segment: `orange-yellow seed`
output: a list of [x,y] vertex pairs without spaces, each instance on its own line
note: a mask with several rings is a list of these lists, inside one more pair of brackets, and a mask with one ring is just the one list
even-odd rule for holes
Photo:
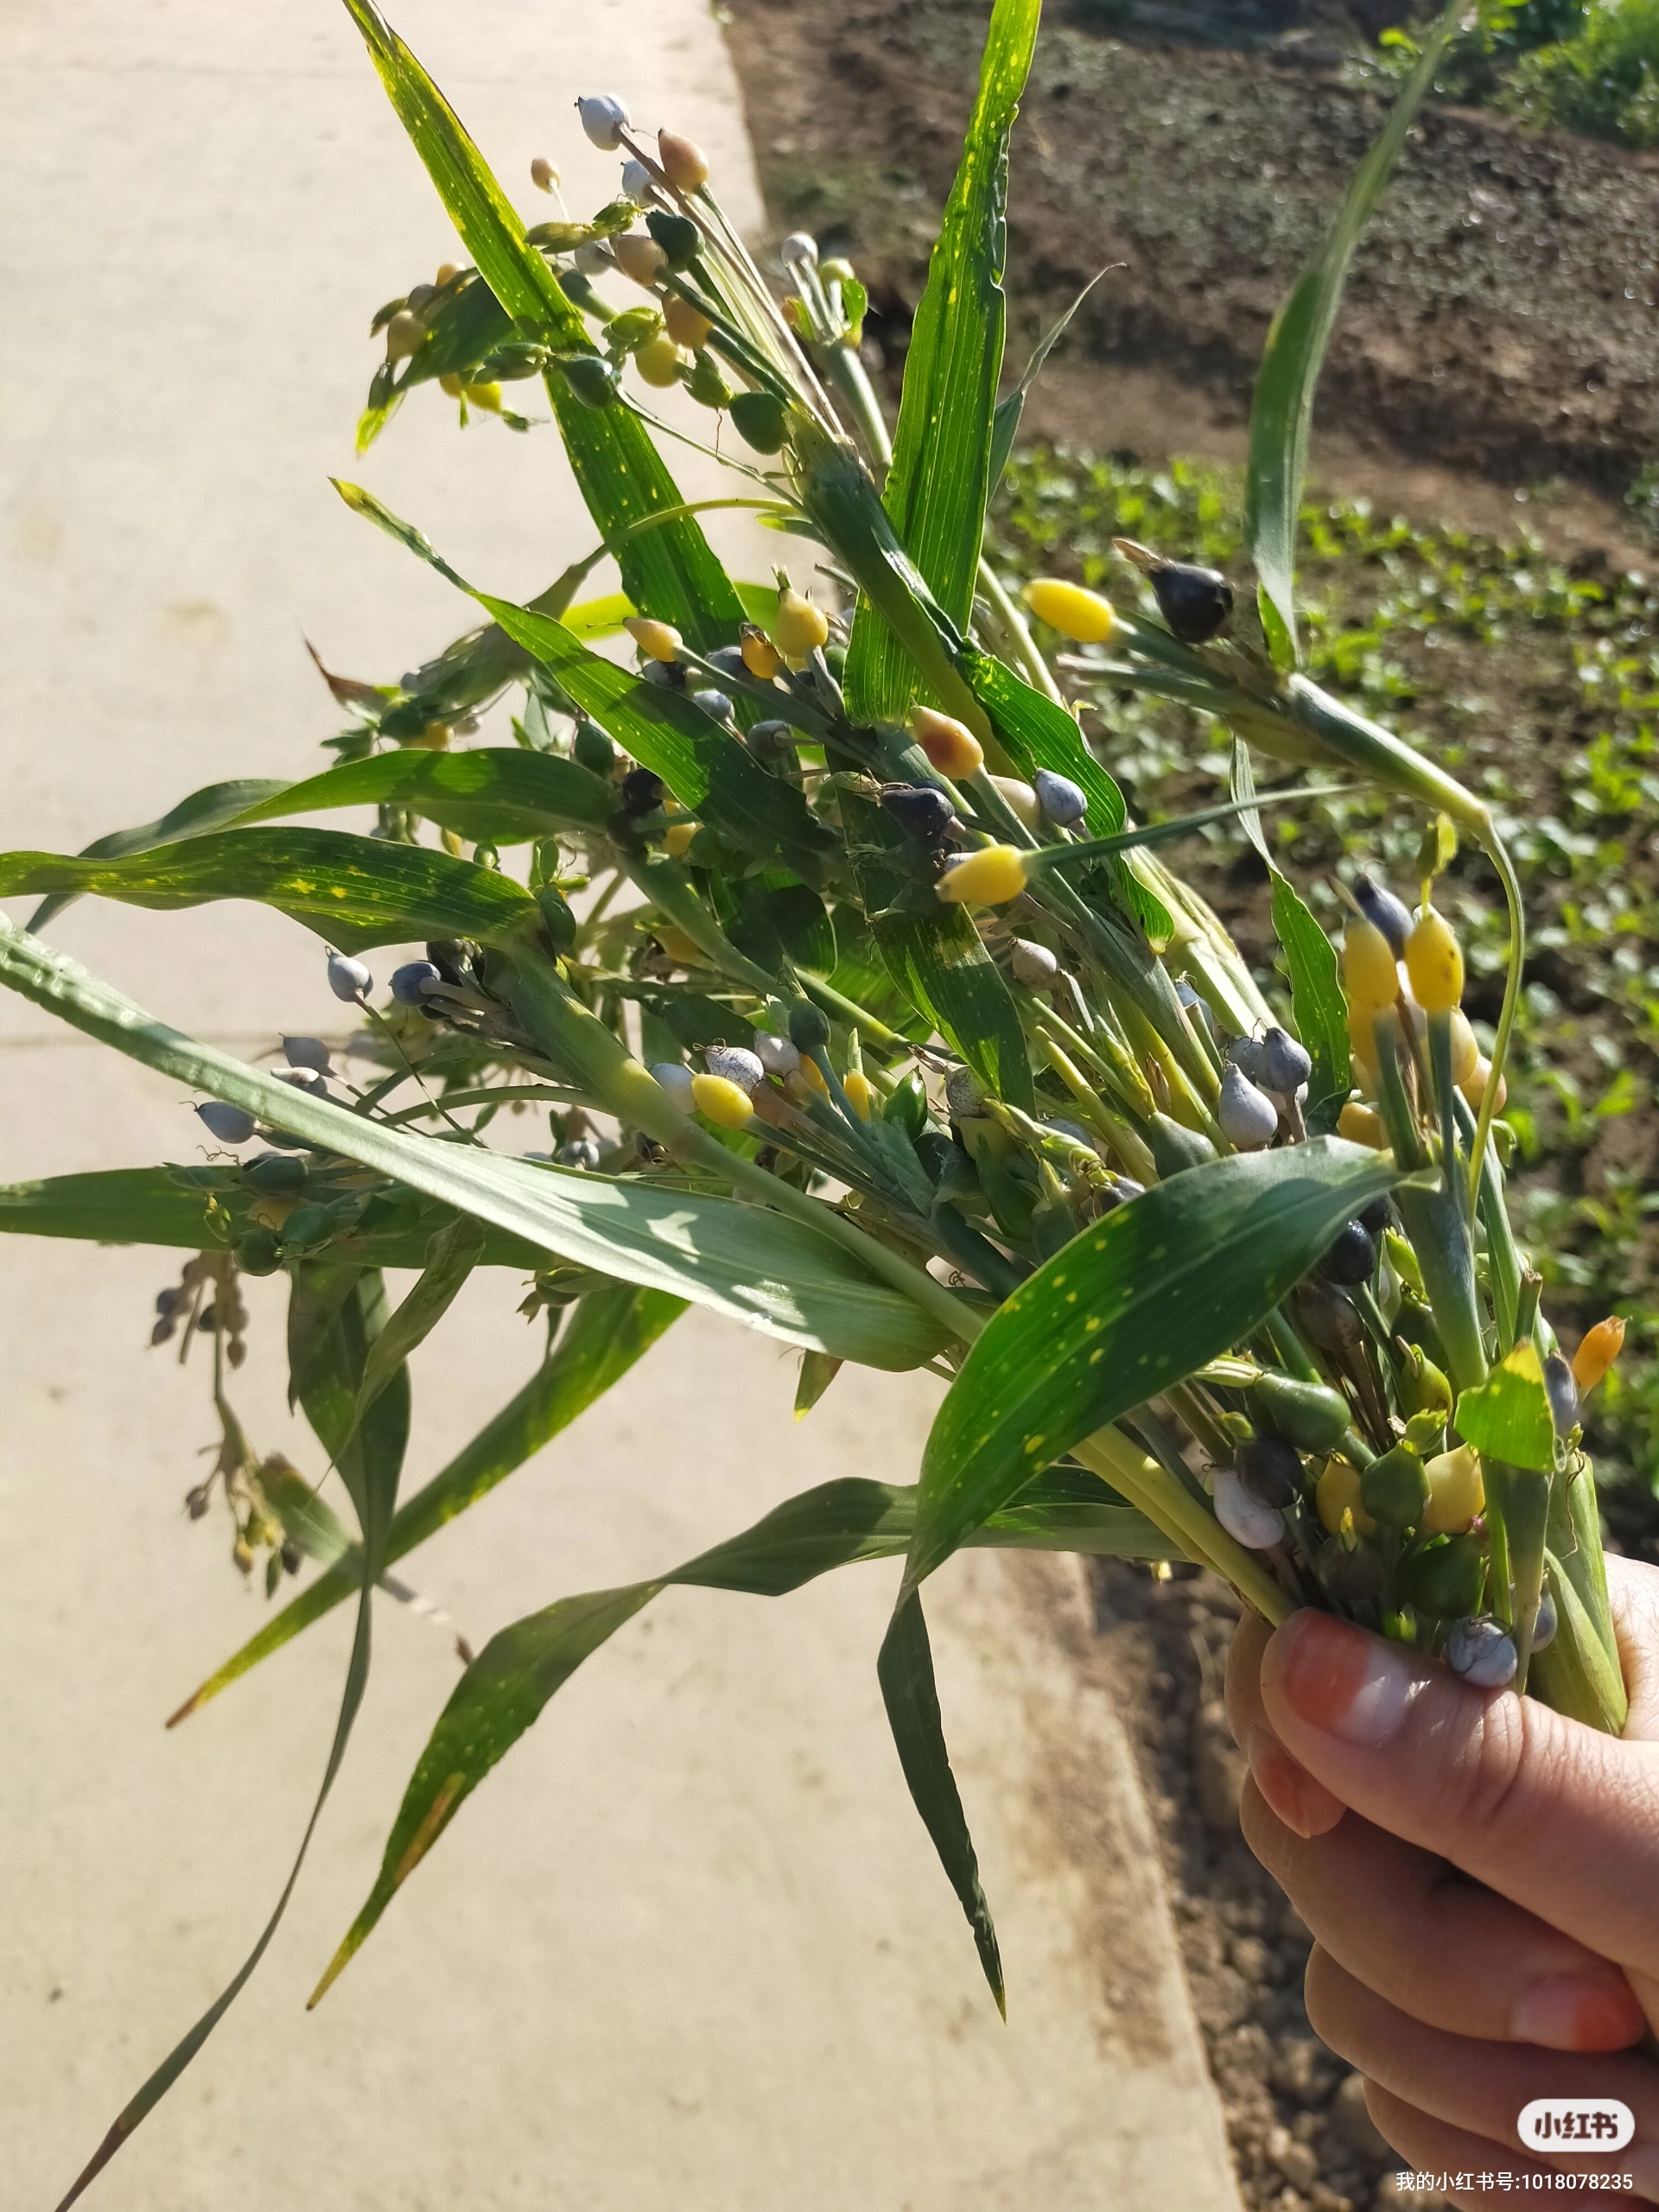
[[784,664],[782,657],[762,630],[751,624],[744,624],[740,635],[740,648],[746,668],[756,680],[763,683],[773,680],[782,671]]
[[461,378],[455,372],[443,372],[438,378],[441,389],[449,397],[458,398],[461,396],[463,386]]
[[671,857],[677,859],[683,857],[696,836],[701,825],[693,820],[674,822],[668,827],[664,840],[664,849]]
[[[1482,1105],[1491,1072],[1491,1061],[1483,1054],[1478,1058],[1475,1068],[1468,1081],[1459,1085],[1466,1102],[1478,1111]],[[1501,1112],[1507,1100],[1507,1080],[1500,1075],[1495,1110]]]
[[502,404],[499,384],[493,382],[464,386],[464,396],[473,406],[483,411],[500,413]]
[[1031,785],[1015,778],[994,775],[991,780],[1016,818],[1027,829],[1035,831],[1041,822],[1042,811],[1035,790]]
[[1406,942],[1404,961],[1413,995],[1427,1014],[1450,1013],[1459,1006],[1464,988],[1464,960],[1457,938],[1442,916],[1433,906],[1427,906],[1418,918]]
[[662,247],[650,236],[636,232],[618,236],[609,242],[617,265],[626,276],[645,289],[652,289],[665,264],[666,257]]
[[1392,950],[1381,930],[1358,915],[1349,915],[1344,930],[1342,960],[1344,986],[1351,1010],[1374,1010],[1393,1006],[1399,991],[1399,977]]
[[623,626],[645,658],[671,664],[677,659],[683,645],[682,634],[671,626],[650,617],[636,615],[626,618]]
[[1451,1020],[1452,1081],[1459,1088],[1472,1080],[1481,1057],[1477,1039],[1466,1015],[1459,1008],[1453,1011]]
[[658,162],[670,184],[683,194],[695,193],[706,183],[709,174],[709,161],[694,142],[669,130],[658,130]]
[[1342,1109],[1338,1117],[1336,1133],[1346,1141],[1380,1150],[1387,1148],[1387,1135],[1379,1115],[1370,1107],[1356,1101],[1349,1101]]
[[1354,1060],[1367,1083],[1375,1085],[1379,1071],[1379,1059],[1374,1027],[1379,1009],[1363,1004],[1351,1004],[1347,1015],[1348,1032]]
[[694,352],[700,350],[709,337],[713,326],[709,320],[677,294],[671,294],[664,302],[662,311],[666,332],[676,342]]
[[692,1077],[693,1103],[699,1112],[719,1126],[734,1130],[746,1128],[753,1115],[749,1096],[737,1084],[723,1077],[699,1072]]
[[454,281],[460,272],[459,265],[446,261],[439,266],[434,279],[435,288],[441,289]]
[[1608,1317],[1592,1326],[1582,1338],[1572,1361],[1573,1376],[1581,1397],[1594,1389],[1618,1359],[1624,1341],[1626,1324],[1621,1317]]
[[954,780],[961,780],[976,773],[983,764],[983,751],[978,741],[962,722],[931,708],[918,705],[910,709],[909,727],[932,766]]
[[1113,605],[1101,595],[1073,583],[1057,579],[1039,578],[1026,585],[1022,596],[1039,620],[1077,643],[1103,644],[1110,639],[1117,624]]
[[257,1225],[276,1232],[280,1230],[288,1217],[296,1210],[298,1199],[284,1197],[265,1197],[258,1199],[249,1208],[249,1219]]
[[531,175],[532,184],[542,192],[550,194],[559,181],[559,172],[544,157],[536,156],[531,163]]
[[1002,905],[1020,896],[1027,886],[1025,857],[1018,849],[1006,845],[991,845],[969,853],[945,873],[936,887],[939,897],[950,902],[980,905]]
[[686,932],[672,924],[662,924],[652,928],[652,934],[669,957],[682,965],[692,965],[702,962],[705,957],[701,949]]
[[409,741],[414,748],[440,751],[448,749],[451,738],[450,727],[441,721],[432,721],[426,724],[420,734]]
[[875,1096],[874,1085],[861,1071],[855,1070],[849,1072],[843,1079],[842,1087],[848,1100],[860,1117],[868,1122],[872,1117]]
[[639,348],[634,356],[635,365],[643,380],[653,389],[670,389],[679,382],[683,359],[679,347],[665,330]]

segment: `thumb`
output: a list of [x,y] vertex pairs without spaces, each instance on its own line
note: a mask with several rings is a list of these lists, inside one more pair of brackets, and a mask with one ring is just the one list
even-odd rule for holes
[[1609,1738],[1561,1716],[1533,1699],[1476,1690],[1434,1661],[1322,1613],[1296,1613],[1269,1640],[1261,1662],[1261,1691],[1267,1719],[1280,1742],[1319,1782],[1366,1820],[1439,1855],[1596,1951],[1643,1974],[1659,1974],[1659,1745]]

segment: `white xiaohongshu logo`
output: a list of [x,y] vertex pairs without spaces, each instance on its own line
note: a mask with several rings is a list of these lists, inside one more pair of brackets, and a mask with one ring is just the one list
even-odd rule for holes
[[1634,2120],[1630,2107],[1616,2099],[1535,2099],[1522,2110],[1517,2125],[1521,2139],[1527,2146],[1542,2151],[1570,2150],[1593,2153],[1616,2152],[1629,2145],[1634,2134]]

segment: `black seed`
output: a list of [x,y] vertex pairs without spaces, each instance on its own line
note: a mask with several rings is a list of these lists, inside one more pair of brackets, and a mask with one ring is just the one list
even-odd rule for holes
[[1234,1465],[1245,1490],[1257,1503],[1280,1510],[1288,1505],[1300,1494],[1302,1484],[1302,1462],[1294,1446],[1276,1437],[1255,1436],[1241,1444],[1235,1453]]
[[1191,644],[1203,643],[1214,637],[1230,618],[1234,604],[1234,588],[1218,571],[1186,563],[1166,563],[1152,570],[1150,581],[1166,623],[1177,637]]
[[1346,1223],[1319,1262],[1318,1271],[1331,1281],[1348,1287],[1370,1282],[1378,1262],[1376,1240],[1363,1221],[1356,1218]]
[[645,815],[661,804],[666,788],[662,778],[646,768],[635,767],[623,778],[620,786],[620,795],[625,810],[631,815]]
[[907,836],[921,844],[931,846],[943,838],[956,818],[955,810],[945,793],[935,785],[893,784],[883,787],[879,803],[894,819]]

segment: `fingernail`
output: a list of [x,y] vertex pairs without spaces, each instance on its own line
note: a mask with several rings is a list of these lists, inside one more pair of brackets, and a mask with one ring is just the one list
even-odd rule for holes
[[1645,2024],[1635,1995],[1623,1977],[1561,1974],[1541,1979],[1520,1993],[1513,2010],[1510,2031],[1516,2040],[1549,2049],[1589,2052],[1610,2052],[1628,2047],[1641,2037]]
[[1293,1616],[1275,1634],[1264,1657],[1264,1675],[1275,1675],[1282,1694],[1298,1718],[1308,1726],[1351,1744],[1374,1748],[1392,1737],[1402,1723],[1418,1677],[1405,1653],[1363,1630],[1328,1616],[1306,1610]]
[[1346,1808],[1301,1766],[1267,1730],[1257,1726],[1248,1732],[1245,1748],[1251,1774],[1260,1792],[1277,1817],[1306,1840],[1325,1833],[1338,1821]]

